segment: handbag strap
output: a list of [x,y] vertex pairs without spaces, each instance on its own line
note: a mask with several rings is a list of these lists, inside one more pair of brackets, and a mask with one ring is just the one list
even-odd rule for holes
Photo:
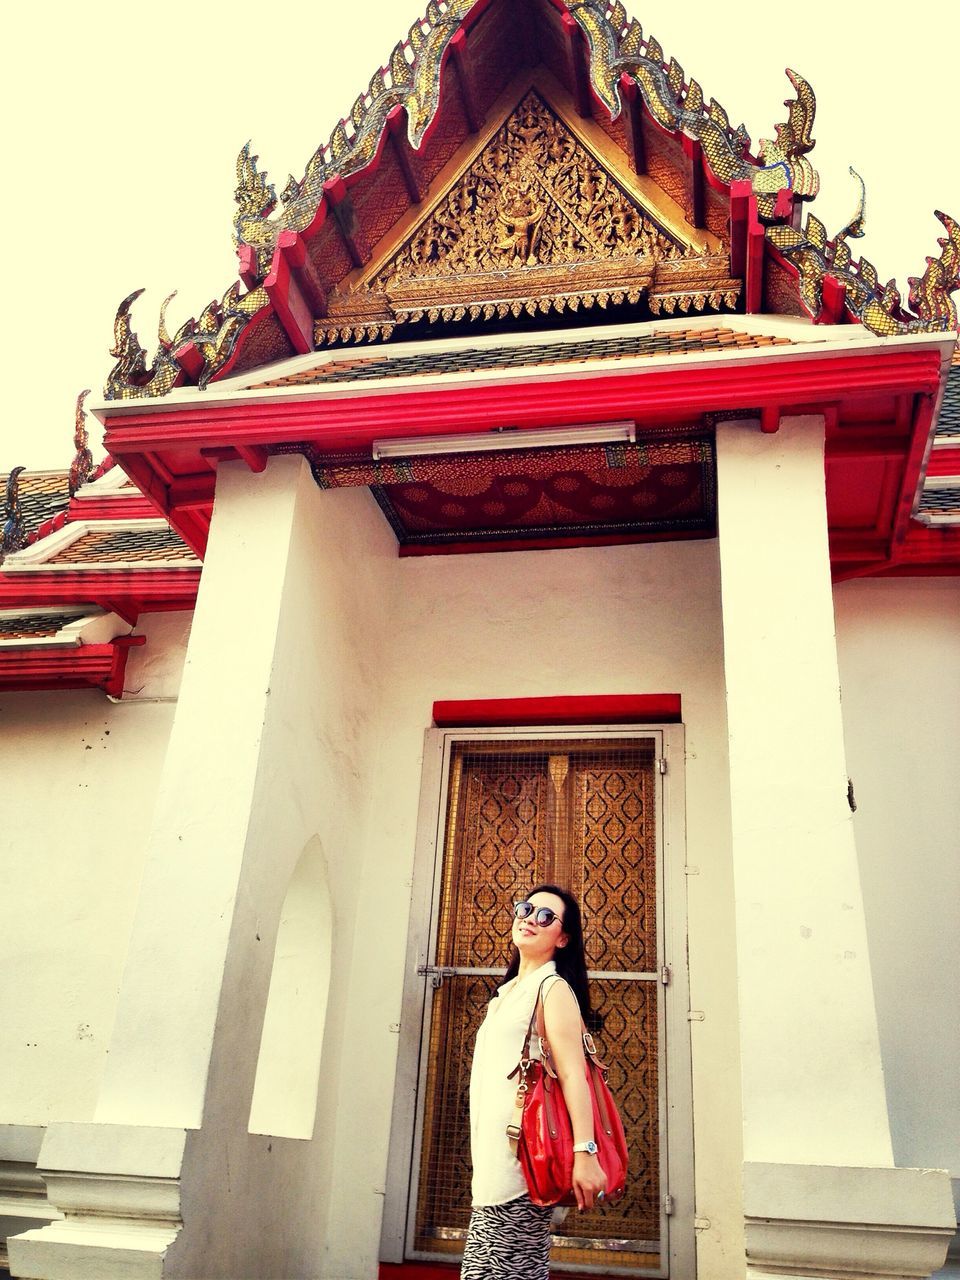
[[[541,983],[526,1034],[524,1049],[525,1056],[530,1060],[534,1029],[539,1043],[539,1057],[548,1062],[550,1074],[555,1077],[549,1045],[546,1035],[543,986],[555,976],[561,981],[566,981],[556,975],[548,975]],[[594,1065],[602,1072],[606,1072],[606,1065],[600,1060],[592,1035],[588,1031],[581,1014],[580,1019],[581,1036],[586,1060]]]
[[[535,1021],[543,1062],[550,1075],[557,1078],[545,1031],[545,1013],[543,1003],[543,983],[540,990],[531,1023]],[[606,1067],[599,1057],[592,1037],[580,1015],[581,1033],[586,1062],[593,1071],[605,1078]],[[591,1089],[596,1103],[602,1130],[608,1136],[612,1136],[612,1127],[609,1114],[606,1091],[601,1088],[597,1088],[594,1076],[588,1072]],[[528,1029],[528,1046],[530,1033]]]
[[[525,1097],[529,1087],[526,1078],[533,1060],[533,1037],[535,1032],[538,1040],[538,1058],[544,1071],[555,1080],[557,1076],[546,1034],[543,987],[555,974],[544,978],[540,985],[525,1037],[521,1060],[508,1077],[520,1076],[511,1119],[506,1129],[511,1148],[515,1155],[521,1131]],[[580,1021],[585,1060],[593,1071],[604,1075],[607,1069],[598,1057],[592,1035],[588,1032],[581,1014]],[[604,1089],[596,1089],[593,1077],[588,1073],[603,1132],[610,1136],[612,1132]]]

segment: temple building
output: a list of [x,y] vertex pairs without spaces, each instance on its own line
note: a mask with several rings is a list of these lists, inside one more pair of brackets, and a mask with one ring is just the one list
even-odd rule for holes
[[[940,238],[902,293],[852,247],[863,231],[863,199],[835,234],[815,216],[814,91],[792,70],[784,122],[758,143],[614,0],[433,0],[331,135],[279,194],[247,146],[237,161],[237,280],[172,335],[163,316],[152,361],[134,332],[132,293],[114,319],[114,366],[102,395],[79,397],[70,471],[32,472],[5,457],[0,605],[4,1049],[0,1071],[0,1263],[23,1280],[446,1280],[456,1275],[470,1207],[467,1099],[472,1037],[507,958],[512,904],[540,880],[565,884],[582,900],[600,1043],[631,1146],[627,1195],[555,1228],[556,1274],[698,1280],[819,1276],[868,1280],[960,1274],[960,1009],[960,359],[957,348],[960,224],[939,212]],[[89,419],[103,424],[106,460],[93,466]]]

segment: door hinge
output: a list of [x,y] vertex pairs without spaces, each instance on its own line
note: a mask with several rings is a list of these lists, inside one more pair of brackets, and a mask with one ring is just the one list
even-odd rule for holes
[[669,965],[662,965],[660,972],[660,980],[662,985],[666,986],[670,984],[672,977],[672,972]]
[[668,1193],[663,1196],[663,1211],[666,1216],[670,1216],[674,1214],[675,1203],[672,1195]]
[[430,977],[432,986],[434,990],[438,990],[442,986],[444,979],[456,976],[456,968],[421,965],[417,967],[417,975],[423,977]]
[[660,774],[663,775],[668,772],[668,763],[666,757],[660,757],[657,761],[657,767]]

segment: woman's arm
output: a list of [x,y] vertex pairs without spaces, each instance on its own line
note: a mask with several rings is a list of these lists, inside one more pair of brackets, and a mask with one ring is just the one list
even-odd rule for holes
[[[552,982],[544,1000],[545,1031],[571,1120],[574,1144],[593,1140],[595,1136],[591,1099],[585,1076],[580,1012],[575,995],[565,981]],[[578,1151],[574,1155],[573,1186],[579,1210],[592,1208],[598,1192],[606,1188],[606,1176],[597,1157]]]

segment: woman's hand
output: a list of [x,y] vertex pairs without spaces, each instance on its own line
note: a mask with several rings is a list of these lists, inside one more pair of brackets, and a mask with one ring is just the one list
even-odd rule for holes
[[598,1193],[605,1192],[607,1179],[598,1158],[585,1152],[576,1152],[574,1156],[573,1179],[573,1188],[579,1212],[586,1211],[594,1207]]

